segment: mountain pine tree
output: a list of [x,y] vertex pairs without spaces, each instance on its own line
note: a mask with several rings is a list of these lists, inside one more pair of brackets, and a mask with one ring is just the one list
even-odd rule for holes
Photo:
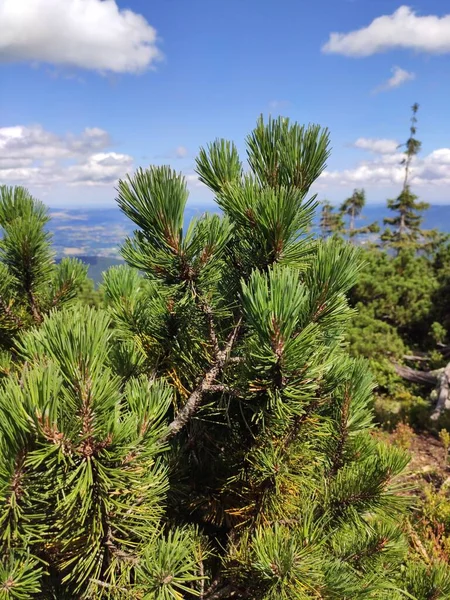
[[48,219],[47,210],[43,204],[35,199],[23,187],[14,187],[0,186],[0,372],[1,373],[8,369],[10,352],[13,348],[13,339],[18,332],[40,323],[49,311],[59,308],[75,297],[79,288],[86,280],[87,269],[77,259],[64,259],[56,266],[50,244],[51,237],[45,228]]
[[419,106],[417,103],[412,106],[412,113],[410,131],[410,136],[405,144],[405,157],[401,164],[404,165],[404,178],[402,190],[399,196],[395,199],[388,200],[388,208],[397,214],[395,216],[384,219],[384,223],[389,226],[382,235],[383,240],[394,247],[399,248],[418,243],[423,237],[425,232],[420,229],[423,218],[421,213],[429,208],[429,204],[424,202],[418,202],[418,197],[411,192],[409,180],[411,172],[411,166],[413,158],[419,153],[421,146],[421,142],[415,137],[417,132],[416,123]]
[[141,169],[118,185],[118,204],[138,228],[121,250],[129,266],[112,268],[104,280],[105,310],[77,305],[50,312],[14,343],[23,368],[0,381],[0,540],[3,560],[0,569],[0,598],[180,600],[258,599],[275,600],[386,598],[448,599],[450,578],[442,567],[405,565],[406,542],[401,527],[408,502],[397,479],[409,459],[402,450],[382,444],[372,433],[371,395],[372,382],[365,363],[346,356],[344,335],[353,314],[345,296],[358,274],[358,250],[340,240],[313,240],[307,233],[317,203],[307,192],[324,168],[329,153],[328,132],[317,126],[302,127],[285,119],[260,121],[247,139],[248,171],[245,175],[235,145],[219,139],[200,152],[197,162],[198,177],[212,190],[223,215],[204,216],[183,229],[183,217],[188,194],[184,178],[167,167]]

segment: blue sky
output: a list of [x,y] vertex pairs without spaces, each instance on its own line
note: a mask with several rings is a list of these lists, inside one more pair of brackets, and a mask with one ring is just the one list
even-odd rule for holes
[[6,33],[0,44],[0,183],[25,185],[53,207],[113,205],[115,181],[140,165],[168,163],[187,174],[193,204],[210,201],[210,193],[198,183],[194,174],[194,158],[199,147],[220,136],[232,139],[243,149],[243,141],[260,113],[287,116],[302,123],[315,122],[330,128],[333,151],[326,173],[313,189],[322,197],[341,202],[355,187],[366,187],[369,202],[379,202],[396,193],[402,176],[396,144],[407,139],[411,104],[420,103],[418,135],[424,145],[415,166],[413,183],[416,193],[430,202],[450,202],[450,125],[447,106],[450,93],[450,5],[448,0],[419,0],[413,4],[384,0],[226,0],[163,0],[159,2],[133,0],[0,0],[0,20]]

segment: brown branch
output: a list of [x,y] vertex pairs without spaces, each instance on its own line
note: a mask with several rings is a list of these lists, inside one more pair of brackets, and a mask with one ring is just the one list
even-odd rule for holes
[[205,393],[209,391],[218,377],[227,361],[236,340],[241,323],[240,318],[228,338],[224,348],[218,352],[215,362],[204,375],[203,378],[191,394],[186,403],[177,414],[174,420],[170,423],[168,432],[165,439],[169,439],[177,434],[187,423],[199,407]]
[[38,304],[35,297],[34,293],[30,290],[28,292],[28,297],[31,314],[36,323],[41,323],[43,319],[43,318],[38,308]]
[[202,310],[205,314],[208,325],[210,339],[213,347],[214,352],[214,356],[217,358],[219,354],[220,350],[219,344],[215,327],[212,309],[206,301],[202,301],[200,305]]

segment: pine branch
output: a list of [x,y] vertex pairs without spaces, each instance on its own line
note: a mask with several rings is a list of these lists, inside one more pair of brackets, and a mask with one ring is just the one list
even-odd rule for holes
[[169,439],[177,434],[183,428],[198,409],[205,393],[211,390],[212,386],[217,384],[213,384],[221,372],[228,359],[232,349],[236,341],[242,319],[239,319],[229,336],[224,348],[218,352],[216,359],[213,365],[205,374],[201,381],[192,393],[184,406],[178,413],[174,420],[170,423],[168,433],[165,439]]
[[305,411],[302,415],[297,415],[294,419],[292,425],[288,431],[284,443],[286,446],[292,442],[297,436],[302,426],[316,409],[317,409],[320,403],[319,398],[309,403]]
[[219,344],[215,327],[212,308],[210,306],[206,301],[202,301],[200,305],[202,310],[206,317],[208,325],[210,339],[213,347],[215,357],[217,358],[219,354],[220,350]]
[[22,328],[24,325],[23,321],[17,316],[15,315],[11,309],[11,308],[1,296],[0,297],[0,309],[2,310],[3,314],[11,320],[15,324],[18,329]]
[[69,282],[64,282],[64,283],[60,289],[55,293],[55,295],[52,300],[52,305],[53,307],[57,307],[60,301],[70,289],[70,287]]
[[28,297],[31,314],[34,320],[38,324],[42,322],[43,318],[39,310],[37,301],[36,300],[35,296],[31,289],[29,289],[27,293]]
[[348,428],[347,430],[350,407],[351,397],[347,385],[344,394],[344,400],[341,409],[341,414],[339,428],[340,428],[336,451],[334,457],[331,472],[332,476],[335,476],[343,464],[343,459],[344,447],[348,437]]

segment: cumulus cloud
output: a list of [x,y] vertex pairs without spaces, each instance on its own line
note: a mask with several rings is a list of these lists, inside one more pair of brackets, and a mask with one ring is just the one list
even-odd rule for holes
[[366,27],[347,33],[331,33],[328,41],[322,48],[323,53],[333,53],[353,57],[365,57],[392,49],[410,49],[423,52],[441,54],[450,52],[450,14],[441,17],[434,15],[418,16],[416,12],[408,6],[401,6],[393,14],[381,16],[375,19]]
[[114,0],[0,0],[0,21],[2,28],[0,39],[0,62],[40,62],[105,72],[124,73],[138,73],[153,65],[162,56],[157,44],[157,34],[155,29],[140,15],[130,10],[121,10]]
[[18,126],[0,128],[0,160],[8,158],[13,160],[36,159],[45,160],[68,158],[78,155],[84,155],[97,150],[103,149],[111,144],[110,135],[105,131],[98,128],[87,128],[78,136],[71,135],[59,136],[46,130],[40,125],[33,125],[28,127]]
[[[358,186],[385,187],[402,185],[404,176],[404,168],[400,163],[404,155],[397,150],[397,143],[393,140],[380,140],[365,138],[361,138],[352,145],[371,151],[375,155],[373,159],[360,161],[354,168],[339,170],[327,170],[321,175],[319,183],[328,185],[351,186]],[[410,182],[414,186],[424,187],[428,186],[445,188],[450,185],[450,148],[440,148],[423,157],[416,157],[412,165]]]
[[100,153],[89,156],[84,163],[70,166],[67,170],[68,180],[72,185],[109,185],[117,181],[118,178],[123,176],[132,169],[133,161],[132,156],[111,152],[108,153]]
[[41,125],[19,126],[0,128],[0,182],[37,186],[47,186],[57,183],[63,183],[71,185],[112,185],[133,167],[133,159],[130,155],[107,151],[112,142],[108,133],[100,128],[86,128],[80,135],[69,134],[62,136],[46,130]]
[[394,66],[391,71],[393,74],[387,81],[383,83],[374,90],[375,93],[386,91],[399,87],[407,82],[415,79],[415,73],[405,70],[397,66]]
[[399,145],[399,144],[396,140],[380,138],[367,138],[361,137],[356,140],[353,144],[354,147],[365,150],[375,153],[380,154],[390,154],[395,153]]

